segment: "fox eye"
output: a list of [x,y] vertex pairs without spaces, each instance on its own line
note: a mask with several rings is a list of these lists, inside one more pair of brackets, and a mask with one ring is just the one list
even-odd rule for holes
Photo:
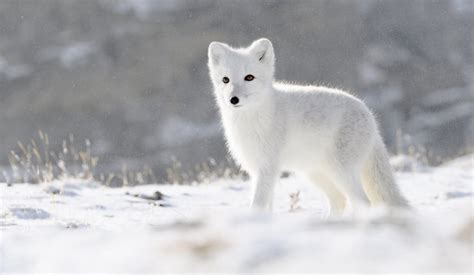
[[249,74],[250,75],[246,75],[244,79],[246,81],[251,81],[255,79],[255,77],[253,75]]
[[222,82],[226,84],[229,83],[230,79],[227,77],[223,77],[222,81],[224,81]]

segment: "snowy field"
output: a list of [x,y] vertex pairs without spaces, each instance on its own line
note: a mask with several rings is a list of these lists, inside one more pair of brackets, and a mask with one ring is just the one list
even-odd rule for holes
[[473,255],[473,156],[468,156],[434,169],[428,168],[420,172],[396,173],[402,190],[415,209],[409,213],[384,213],[378,210],[356,218],[326,219],[328,208],[325,197],[315,188],[303,180],[295,177],[283,179],[277,190],[275,211],[272,215],[254,214],[247,210],[249,187],[247,182],[223,181],[195,186],[153,185],[112,189],[92,183],[68,181],[37,185],[23,184],[0,184],[0,272],[126,272],[130,273],[153,272],[224,272],[243,273],[266,272],[415,272],[472,273]]

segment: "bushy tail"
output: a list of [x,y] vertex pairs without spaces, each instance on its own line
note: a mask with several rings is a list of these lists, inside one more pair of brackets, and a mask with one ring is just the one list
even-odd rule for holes
[[371,203],[375,205],[380,204],[384,204],[389,206],[402,207],[409,207],[407,202],[400,192],[396,184],[389,161],[389,157],[382,140],[379,137],[372,151],[369,155],[364,166],[362,178],[364,189]]

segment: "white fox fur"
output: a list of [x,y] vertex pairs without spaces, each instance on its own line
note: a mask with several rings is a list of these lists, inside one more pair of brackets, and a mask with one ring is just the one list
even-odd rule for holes
[[[275,58],[272,43],[267,39],[263,38],[253,42],[248,48],[233,48],[224,43],[212,42],[208,51],[210,75],[214,88],[216,101],[219,107],[229,150],[234,158],[249,174],[254,183],[252,202],[252,208],[271,210],[275,184],[282,170],[295,172],[306,176],[326,193],[330,203],[332,214],[340,213],[345,209],[347,200],[353,205],[383,203],[390,206],[402,207],[407,205],[395,183],[384,144],[378,131],[376,122],[371,112],[362,101],[345,92],[331,88],[315,86],[303,86],[283,83],[274,81],[274,68]],[[238,105],[230,102],[233,97],[238,97]],[[243,79],[248,75],[254,76],[253,80]]]

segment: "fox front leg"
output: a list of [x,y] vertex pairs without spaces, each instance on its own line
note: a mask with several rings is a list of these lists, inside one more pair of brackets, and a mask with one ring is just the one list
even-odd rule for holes
[[274,168],[265,168],[267,169],[262,169],[257,172],[254,181],[254,189],[252,201],[251,208],[257,210],[269,211],[272,209],[272,205],[274,193],[274,189],[277,181],[278,169]]

